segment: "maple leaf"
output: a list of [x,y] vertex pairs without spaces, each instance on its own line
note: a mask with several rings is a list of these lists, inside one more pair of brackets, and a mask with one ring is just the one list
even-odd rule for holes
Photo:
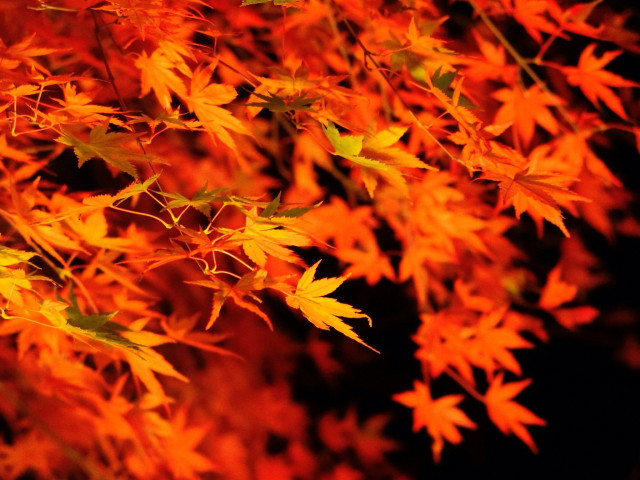
[[207,456],[197,452],[196,447],[201,443],[203,438],[212,426],[208,424],[200,424],[187,427],[186,416],[186,407],[181,407],[175,414],[172,419],[171,424],[170,434],[166,435],[161,438],[161,442],[164,448],[164,455],[166,459],[166,463],[169,467],[175,478],[196,478],[196,474],[204,472],[216,470],[216,467]]
[[213,63],[204,68],[199,67],[194,71],[191,79],[190,92],[185,98],[190,112],[194,112],[208,133],[213,137],[217,137],[233,151],[237,152],[236,145],[228,130],[247,135],[252,135],[242,122],[236,118],[227,110],[218,106],[231,102],[237,95],[235,89],[229,85],[209,83],[212,74],[217,64]]
[[482,37],[479,33],[472,31],[473,35],[484,58],[468,58],[463,61],[469,65],[464,71],[466,77],[473,79],[484,80],[488,79],[501,80],[508,84],[512,84],[513,79],[515,78],[516,70],[515,66],[507,64],[506,53],[504,46],[500,44],[495,45]]
[[266,270],[258,269],[241,277],[236,284],[232,286],[216,277],[211,275],[207,280],[186,281],[186,283],[203,286],[214,290],[212,308],[209,320],[206,326],[206,330],[210,328],[218,318],[222,307],[227,298],[231,298],[237,306],[258,315],[273,331],[273,326],[267,315],[254,303],[247,300],[250,299],[261,304],[261,300],[252,293],[251,291],[260,290],[275,282],[267,278],[267,274]]
[[206,351],[236,358],[242,360],[242,357],[222,347],[214,345],[228,338],[229,334],[212,334],[207,332],[197,331],[193,331],[197,321],[198,315],[194,315],[189,317],[183,317],[171,316],[166,320],[161,320],[161,326],[170,338],[184,344]]
[[[507,5],[508,10],[510,10],[514,17],[537,42],[542,44],[542,37],[540,32],[552,33],[564,38],[567,38],[561,33],[560,33],[555,25],[545,18],[545,14],[551,11],[555,2],[548,0],[502,0],[503,4]],[[513,8],[508,4],[512,1],[514,1]]]
[[59,447],[56,443],[42,432],[38,430],[31,430],[16,437],[10,445],[4,443],[0,444],[0,468],[7,479],[17,479],[31,472],[35,473],[44,478],[54,476],[52,464],[50,466],[50,459],[56,457],[56,452]]
[[[453,100],[455,89],[451,88],[453,81],[458,73],[457,71],[441,73],[442,68],[440,65],[436,70],[431,77],[431,84]],[[455,106],[459,105],[466,108],[474,108],[475,106],[468,98],[458,93],[457,96],[457,100]]]
[[342,157],[362,166],[383,171],[390,169],[391,166],[382,162],[365,157],[360,155],[363,145],[364,135],[352,136],[354,135],[345,135],[341,136],[334,124],[329,122],[327,126],[323,128],[325,134],[328,139],[335,150],[334,154]]
[[153,157],[145,154],[137,154],[128,149],[123,147],[122,145],[138,138],[139,134],[112,132],[107,132],[106,128],[102,126],[97,126],[91,130],[88,142],[83,141],[72,134],[63,130],[63,135],[57,138],[56,141],[72,147],[78,159],[79,166],[81,166],[88,160],[95,157],[100,158],[116,168],[128,174],[137,179],[138,177],[136,169],[131,161],[141,161],[148,162],[153,160]]
[[363,181],[371,198],[377,186],[377,176],[384,178],[388,183],[397,188],[404,194],[408,196],[408,187],[401,173],[396,167],[400,166],[414,168],[437,170],[421,161],[415,156],[397,147],[392,147],[393,144],[397,143],[405,132],[407,128],[394,127],[381,131],[370,137],[347,135],[341,136],[333,123],[329,122],[328,126],[323,128],[326,135],[335,150],[334,154],[347,159],[361,166]]
[[525,146],[529,145],[534,133],[536,123],[552,134],[558,134],[558,123],[547,107],[561,105],[561,100],[553,94],[542,91],[536,84],[526,90],[506,88],[494,92],[492,96],[504,104],[497,111],[494,122],[497,125],[514,123],[517,130]]
[[[621,187],[621,182],[613,174],[602,160],[598,158],[589,146],[587,140],[590,134],[586,132],[581,132],[577,133],[567,133],[561,136],[554,141],[555,150],[552,156],[545,155],[548,159],[552,160],[556,167],[561,166],[571,169],[574,167],[573,172],[567,173],[575,176],[585,167],[595,177],[601,182]],[[578,167],[578,173],[574,168]]]
[[388,257],[379,250],[377,243],[373,240],[353,247],[340,247],[336,249],[335,256],[342,261],[352,264],[345,270],[345,274],[354,276],[354,278],[364,277],[369,285],[377,284],[383,276],[391,280],[395,280],[395,274]]
[[394,145],[398,143],[407,130],[406,127],[391,126],[372,135],[364,138],[360,152],[364,155],[370,157],[375,160],[384,162],[392,166],[399,167],[416,168],[437,171],[438,169],[427,164],[414,155]]
[[[371,206],[359,206],[353,209],[343,200],[333,195],[330,202],[315,210],[305,217],[305,228],[313,237],[324,242],[334,238],[334,243],[337,248],[350,248],[357,244],[372,244],[377,242],[373,231],[378,225]],[[349,228],[344,228],[343,225],[349,225]],[[342,221],[336,222],[337,217]]]
[[264,268],[267,261],[267,254],[288,262],[300,264],[300,260],[287,246],[308,246],[311,242],[309,238],[302,234],[285,228],[281,224],[272,222],[268,219],[255,216],[255,208],[253,208],[246,217],[246,227],[241,230],[234,230],[223,228],[218,229],[221,233],[230,235],[223,242],[231,245],[240,244],[248,257],[259,266]]
[[576,67],[560,67],[567,76],[567,80],[571,85],[578,86],[593,105],[599,108],[599,100],[603,101],[608,107],[622,118],[628,119],[620,98],[608,87],[636,87],[640,85],[603,69],[603,67],[621,54],[622,50],[605,52],[599,59],[593,54],[597,44],[593,43],[587,46],[582,53]]
[[524,348],[529,348],[533,345],[526,341],[512,329],[502,323],[507,310],[507,306],[481,316],[477,323],[473,339],[465,343],[465,354],[473,364],[485,368],[489,376],[496,367],[496,362],[518,375],[522,374],[520,366],[509,349]]
[[564,8],[550,9],[549,13],[553,16],[556,21],[561,25],[562,29],[583,35],[595,38],[599,38],[603,37],[604,29],[604,25],[595,27],[588,23],[587,20],[595,9],[603,0],[594,0],[587,3],[580,3],[568,8]]
[[168,111],[171,107],[171,95],[170,90],[182,97],[186,97],[186,88],[183,82],[172,69],[176,68],[189,77],[191,73],[180,55],[188,53],[177,48],[175,44],[166,41],[160,43],[159,47],[149,56],[144,50],[135,63],[136,67],[141,70],[141,96],[146,95],[152,88],[160,104]]
[[12,304],[19,306],[23,306],[22,289],[30,290],[32,286],[30,280],[36,279],[41,280],[50,280],[45,277],[28,274],[21,268],[16,268],[16,264],[29,263],[29,260],[37,254],[29,252],[14,249],[0,245],[0,295],[7,300],[5,308]]
[[5,245],[0,245],[0,266],[4,267],[14,265],[20,263],[27,263],[30,259],[36,255],[36,253],[19,250],[4,246]]
[[54,99],[54,101],[58,102],[63,108],[55,112],[52,116],[55,121],[68,123],[72,121],[88,124],[98,122],[104,122],[109,118],[104,114],[114,114],[118,111],[112,107],[91,104],[93,99],[88,95],[82,92],[77,93],[75,86],[68,82],[64,87],[64,100]]
[[0,135],[0,157],[5,158],[9,158],[17,161],[24,162],[29,162],[33,157],[21,150],[11,147],[6,140],[6,136],[4,133]]
[[139,353],[141,345],[126,338],[122,335],[129,330],[126,326],[110,321],[119,312],[93,314],[89,315],[83,314],[78,307],[75,296],[71,289],[70,294],[71,305],[62,302],[45,299],[40,306],[39,313],[50,321],[52,325],[75,337],[93,339],[104,344],[123,349],[125,352],[130,350]]
[[575,193],[564,186],[570,179],[561,175],[535,174],[522,170],[511,176],[490,172],[485,172],[484,177],[499,182],[502,203],[506,206],[513,205],[518,219],[525,210],[535,218],[544,218],[559,228],[569,238],[569,233],[564,224],[558,203],[572,201],[591,201]]
[[412,17],[404,34],[406,41],[402,42],[390,31],[389,32],[391,39],[382,43],[383,45],[391,50],[390,63],[391,70],[397,71],[401,69],[403,65],[406,65],[407,69],[412,77],[419,82],[424,82],[426,77],[425,61],[432,61],[441,57],[446,57],[446,54],[440,53],[440,48],[443,44],[442,40],[433,38],[430,34],[446,19],[444,18],[430,22],[424,22],[421,24],[422,28],[418,28],[414,17]]
[[395,401],[414,409],[413,431],[417,431],[424,426],[433,440],[432,449],[435,461],[439,463],[445,439],[454,445],[462,442],[462,436],[458,430],[458,426],[472,429],[476,429],[476,424],[468,418],[466,414],[456,406],[464,397],[460,395],[449,395],[433,400],[428,386],[419,381],[414,381],[414,390],[396,394],[392,397]]
[[475,384],[472,367],[467,354],[469,333],[464,324],[464,317],[454,312],[442,311],[435,314],[424,314],[420,315],[421,324],[417,333],[413,338],[420,347],[415,355],[417,359],[429,365],[430,374],[435,378],[441,375],[449,366],[455,368],[461,376],[471,384]]
[[7,47],[5,43],[0,38],[0,52],[1,68],[9,70],[16,69],[21,63],[35,68],[44,73],[49,74],[45,67],[31,57],[48,55],[57,51],[59,49],[33,46],[32,42],[36,36],[36,32],[31,35],[26,37],[20,41]]
[[346,336],[379,353],[360,339],[346,323],[338,317],[353,318],[366,318],[371,326],[371,318],[357,309],[347,304],[341,303],[334,299],[325,296],[335,290],[345,281],[347,277],[336,277],[313,280],[320,261],[315,264],[306,270],[299,280],[294,293],[287,295],[286,302],[292,308],[299,309],[308,320],[318,328],[326,330],[332,327]]
[[[121,350],[133,373],[146,387],[151,393],[159,398],[165,399],[165,402],[169,400],[165,395],[163,386],[157,378],[154,372],[175,378],[189,384],[189,379],[175,370],[173,366],[160,354],[151,348],[145,347],[141,347],[135,351]],[[167,337],[165,343],[173,341]]]
[[397,448],[396,443],[383,437],[382,432],[389,419],[386,415],[376,415],[366,420],[362,425],[358,425],[357,413],[354,408],[349,408],[342,419],[338,419],[336,415],[331,413],[323,416],[318,424],[318,433],[321,440],[332,450],[339,453],[345,452],[348,448],[353,448],[361,459],[366,463],[379,462],[383,460],[385,452]]
[[495,425],[505,434],[513,433],[523,441],[532,451],[537,453],[537,448],[525,425],[536,425],[543,426],[547,423],[527,409],[511,400],[532,382],[527,380],[503,384],[503,375],[501,372],[491,383],[485,395],[485,400],[489,416]]
[[103,206],[109,206],[116,202],[121,202],[142,193],[148,193],[149,188],[158,180],[160,174],[155,174],[147,179],[143,182],[138,181],[134,182],[117,193],[115,196],[101,197],[94,196],[83,200],[83,204],[89,202],[88,204],[97,203]]
[[61,223],[55,223],[48,225],[43,223],[50,219],[51,215],[44,211],[34,208],[39,178],[36,178],[29,186],[17,192],[13,184],[9,188],[16,212],[12,214],[1,208],[0,213],[20,234],[30,245],[36,244],[61,263],[65,263],[56,248],[70,249],[78,251],[82,250],[81,246],[72,238],[66,234]]

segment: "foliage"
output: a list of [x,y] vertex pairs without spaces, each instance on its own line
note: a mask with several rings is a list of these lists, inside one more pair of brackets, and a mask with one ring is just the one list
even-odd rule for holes
[[[446,2],[427,0],[350,2],[343,0],[152,0],[8,0],[0,8],[0,232],[0,359],[0,414],[9,428],[0,449],[1,478],[149,478],[314,479],[403,478],[402,467],[389,463],[384,454],[402,446],[385,435],[388,413],[360,419],[351,407],[344,416],[326,404],[321,418],[295,396],[294,367],[305,356],[331,381],[349,370],[330,354],[340,334],[360,343],[361,355],[406,356],[413,352],[379,350],[363,324],[376,328],[376,316],[344,302],[338,286],[360,277],[370,286],[390,281],[402,286],[415,307],[416,380],[402,392],[387,391],[387,398],[413,409],[415,430],[427,429],[436,462],[471,429],[496,426],[536,451],[534,427],[546,423],[514,398],[528,385],[516,354],[547,339],[554,322],[572,331],[594,320],[599,312],[585,301],[596,260],[576,260],[581,236],[589,227],[608,239],[640,233],[621,181],[599,156],[615,136],[639,140],[637,84],[616,70],[616,60],[640,53],[640,37],[624,23],[632,12],[617,12],[600,0],[579,3],[556,0],[461,0],[470,12],[464,34],[455,33]],[[528,218],[553,246],[558,262],[527,257],[514,232],[528,232]],[[311,327],[296,340],[285,334],[296,317],[330,333],[318,338]],[[328,278],[319,258],[335,257],[343,273]],[[486,407],[487,419],[468,417],[467,405],[476,400]],[[441,395],[441,377],[451,378],[461,388]],[[516,42],[530,57],[518,53],[505,31],[529,36]],[[287,441],[276,453],[268,445],[274,435]]]

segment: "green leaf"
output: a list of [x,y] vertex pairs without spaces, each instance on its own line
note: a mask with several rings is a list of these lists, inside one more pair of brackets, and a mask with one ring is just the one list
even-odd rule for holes
[[86,315],[82,314],[78,306],[75,294],[71,287],[69,297],[72,304],[66,308],[65,312],[68,324],[84,330],[97,330],[105,324],[119,312],[93,314],[91,315]]
[[84,330],[97,330],[111,320],[118,312],[100,314],[84,315],[74,309],[74,307],[69,307],[66,311],[68,324]]
[[457,71],[445,73],[446,74],[441,74],[441,68],[443,67],[439,67],[434,73],[431,78],[433,85],[441,90],[446,93],[447,89],[449,88],[453,81],[457,73]]
[[251,94],[265,101],[263,102],[257,102],[247,103],[246,106],[266,108],[274,112],[285,112],[290,110],[289,106],[285,103],[283,99],[272,93],[268,91],[268,95],[265,95],[255,92]]
[[[450,87],[458,72],[457,71],[441,74],[441,67],[439,67],[432,76],[431,80],[434,86],[440,90],[451,99],[453,96],[454,90]],[[476,107],[468,98],[463,95],[460,95],[458,102],[456,106],[460,106],[471,109]]]
[[391,33],[390,34],[392,39],[387,41],[383,42],[383,46],[391,50],[394,50],[390,57],[390,66],[393,71],[398,71],[402,69],[403,65],[406,65],[407,69],[413,78],[422,84],[425,84],[426,70],[420,57],[413,52],[404,48],[402,43]]
[[119,312],[104,313],[100,313],[88,315],[83,314],[79,308],[75,294],[71,285],[69,296],[71,303],[65,310],[65,314],[67,325],[75,328],[81,330],[83,334],[102,342],[124,348],[128,348],[137,349],[142,346],[129,340],[117,332],[123,332],[130,331],[126,326],[110,321]]
[[324,97],[306,98],[306,92],[305,92],[297,98],[292,101],[289,105],[290,109],[294,110],[313,111],[310,107],[315,101],[319,100]]
[[263,209],[259,216],[264,218],[268,218],[274,215],[276,212],[280,204],[281,192],[279,192],[277,196]]

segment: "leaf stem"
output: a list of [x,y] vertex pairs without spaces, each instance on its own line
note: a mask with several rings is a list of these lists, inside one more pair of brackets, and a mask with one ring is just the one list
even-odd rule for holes
[[485,397],[476,390],[470,383],[451,368],[445,366],[444,371],[466,391],[474,398],[480,402],[485,404],[486,400]]

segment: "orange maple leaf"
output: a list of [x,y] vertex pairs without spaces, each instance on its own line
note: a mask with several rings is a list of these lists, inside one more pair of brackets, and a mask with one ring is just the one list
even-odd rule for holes
[[554,1],[548,0],[501,0],[506,10],[513,15],[513,16],[538,43],[542,43],[542,37],[540,32],[551,33],[557,34],[561,37],[566,38],[563,34],[558,32],[557,27],[547,19],[547,14],[553,12]]
[[186,408],[182,407],[177,410],[171,421],[171,435],[161,436],[161,442],[166,463],[176,478],[196,478],[196,474],[216,470],[216,465],[206,456],[196,451],[196,447],[201,443],[204,437],[211,427],[211,424],[195,424],[187,427],[186,414]]
[[336,249],[335,256],[341,260],[350,264],[345,273],[354,276],[354,278],[364,277],[369,285],[373,285],[378,283],[383,276],[391,280],[395,280],[395,273],[387,255],[381,252],[375,240],[371,241],[360,242],[352,247],[340,247]]
[[50,72],[40,63],[34,60],[33,57],[48,55],[57,51],[59,49],[34,46],[32,43],[36,36],[36,32],[7,47],[2,39],[0,39],[0,59],[2,60],[1,67],[6,70],[12,70],[23,64],[29,67],[32,67],[50,76]]
[[186,96],[186,89],[184,83],[173,70],[177,65],[173,57],[166,54],[162,48],[158,48],[149,57],[144,50],[141,55],[135,62],[136,67],[140,69],[141,73],[141,96],[147,95],[152,88],[161,105],[168,110],[171,108],[171,90],[182,97]]
[[212,275],[206,280],[202,280],[186,281],[186,283],[203,286],[214,290],[212,308],[210,318],[205,329],[209,329],[215,322],[219,316],[221,309],[228,297],[231,298],[237,306],[258,315],[273,331],[273,326],[267,315],[254,303],[247,300],[248,298],[261,303],[261,300],[251,292],[255,290],[262,290],[265,286],[266,270],[259,269],[251,272],[245,275],[234,285],[229,284]]
[[540,418],[527,409],[511,400],[532,382],[528,380],[503,384],[503,374],[501,373],[492,381],[485,395],[485,400],[489,416],[495,425],[505,434],[513,433],[523,441],[533,452],[537,453],[537,448],[525,425],[537,425],[542,426],[546,425],[546,421]]
[[335,452],[342,453],[351,447],[365,463],[380,462],[384,457],[385,452],[397,448],[396,442],[383,437],[382,431],[388,422],[388,416],[383,414],[374,416],[359,425],[356,409],[349,408],[343,418],[339,419],[333,412],[322,417],[318,425],[318,432],[321,439],[329,448]]
[[424,426],[433,440],[432,449],[435,461],[439,463],[445,439],[454,445],[462,442],[462,436],[458,430],[458,426],[475,429],[477,425],[468,418],[466,414],[456,406],[463,399],[463,395],[449,395],[436,399],[432,398],[428,386],[419,381],[414,381],[414,390],[393,395],[394,400],[404,405],[414,409],[414,419],[413,430],[417,431]]
[[513,123],[525,146],[529,145],[534,133],[536,123],[552,134],[556,134],[558,130],[558,123],[547,107],[562,104],[561,100],[553,94],[542,91],[536,84],[526,90],[506,88],[496,91],[492,96],[504,104],[497,112],[494,123],[498,125]]
[[559,206],[559,202],[582,201],[591,201],[575,193],[564,186],[572,179],[562,175],[535,174],[523,169],[512,176],[489,172],[485,173],[484,178],[498,181],[500,190],[502,203],[506,206],[514,205],[516,216],[519,220],[522,213],[526,211],[535,219],[543,218],[555,225],[569,238],[569,233],[564,224],[562,215]]
[[199,331],[192,331],[196,325],[198,316],[194,315],[187,317],[180,317],[173,315],[164,320],[161,320],[161,325],[168,337],[181,343],[203,350],[227,356],[231,356],[238,359],[242,360],[242,357],[222,347],[215,345],[229,337],[228,334],[215,334]]
[[502,323],[508,307],[503,307],[482,316],[478,321],[474,336],[469,342],[465,342],[466,346],[465,354],[473,364],[482,367],[488,372],[492,372],[498,364],[519,375],[521,371],[519,364],[509,349],[526,348],[531,348],[532,344],[525,340],[515,331]]
[[430,375],[434,378],[440,376],[448,367],[455,368],[460,375],[471,384],[475,385],[475,381],[472,368],[467,355],[468,343],[467,333],[465,329],[465,314],[449,312],[443,310],[435,314],[424,314],[420,315],[421,323],[417,333],[413,338],[420,347],[415,355],[417,359],[428,364]]
[[621,54],[622,50],[606,52],[599,58],[594,55],[595,43],[586,47],[580,56],[577,67],[561,67],[562,71],[566,74],[568,83],[579,87],[587,98],[598,108],[600,99],[613,111],[624,119],[629,119],[619,98],[609,87],[639,87],[637,83],[629,81],[602,68]]
[[210,78],[217,64],[213,63],[204,68],[199,67],[194,71],[191,79],[190,92],[186,99],[189,111],[194,112],[209,134],[218,138],[227,146],[237,153],[236,145],[228,130],[247,135],[252,135],[241,121],[236,118],[227,110],[218,106],[230,102],[238,95],[231,85],[209,83]]

